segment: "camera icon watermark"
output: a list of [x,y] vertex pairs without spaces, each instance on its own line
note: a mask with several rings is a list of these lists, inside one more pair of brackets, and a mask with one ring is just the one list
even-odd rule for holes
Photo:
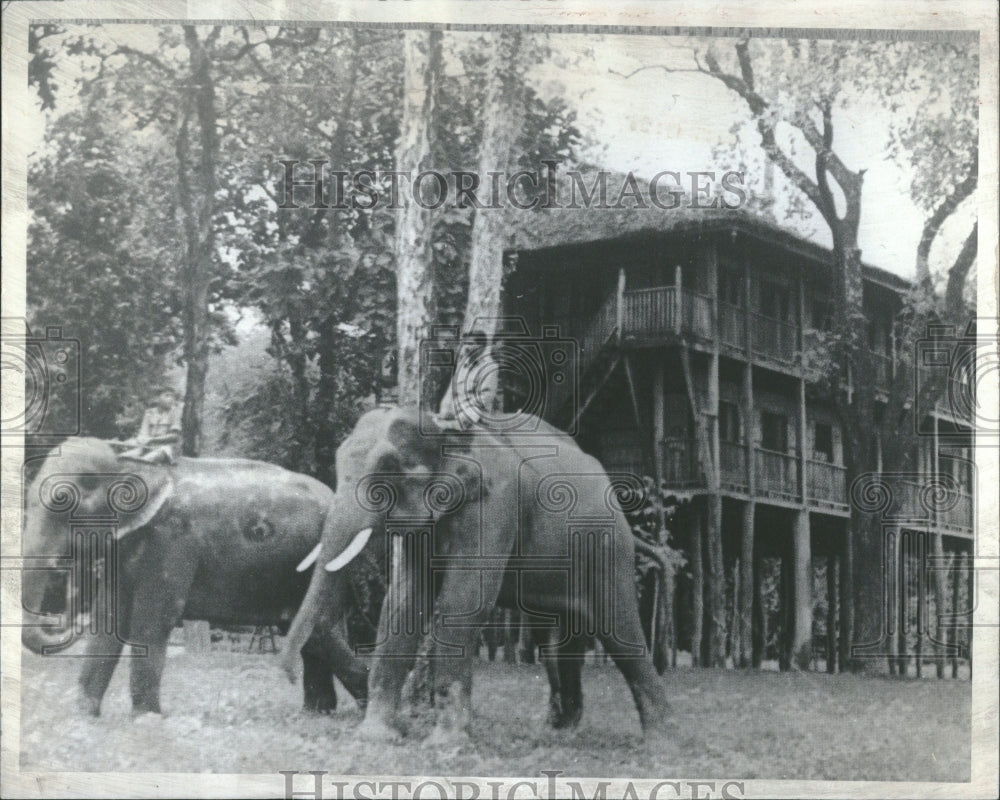
[[[991,383],[995,384],[1000,373],[1000,356],[997,340],[977,334],[977,326],[974,320],[963,331],[951,325],[929,325],[925,336],[915,342],[914,396],[917,407],[914,417],[917,435],[935,436],[933,415],[944,412],[960,425],[972,428],[978,437],[986,436],[1000,437],[1000,408],[983,400],[987,393],[981,390]],[[939,426],[936,435],[946,439],[967,437],[967,432]]]
[[[421,419],[435,419],[446,427],[465,429],[478,425],[503,433],[532,434],[544,429],[539,422],[567,416],[575,421],[566,433],[575,434],[576,414],[564,414],[566,409],[575,410],[579,403],[579,357],[577,341],[561,335],[559,325],[542,326],[540,335],[532,335],[522,317],[504,317],[499,319],[476,319],[464,335],[452,326],[435,326],[430,338],[420,343],[420,380],[445,385],[432,394],[439,399],[433,408],[421,408]],[[491,342],[483,330],[497,330]]]
[[31,437],[32,443],[41,443],[47,438],[60,438],[80,433],[81,408],[80,341],[63,336],[61,327],[46,326],[44,335],[36,336],[32,334],[24,320],[4,319],[0,339],[2,380],[5,387],[20,384],[24,387],[24,402],[13,408],[5,407],[0,425],[2,437]]

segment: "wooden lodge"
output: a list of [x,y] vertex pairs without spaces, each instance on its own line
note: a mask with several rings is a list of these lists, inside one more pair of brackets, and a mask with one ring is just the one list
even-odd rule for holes
[[[605,224],[541,238],[509,251],[504,313],[523,319],[533,336],[549,325],[578,344],[577,380],[548,385],[547,415],[602,461],[608,471],[653,476],[680,498],[690,501],[685,530],[675,531],[672,540],[688,554],[690,582],[679,581],[676,604],[682,616],[702,613],[692,593],[708,591],[706,528],[713,504],[719,505],[727,608],[735,608],[731,655],[734,662],[759,665],[767,658],[762,586],[764,560],[777,567],[781,603],[777,660],[784,669],[824,658],[828,671],[843,663],[852,643],[837,639],[850,603],[840,603],[845,572],[841,567],[849,530],[850,502],[840,429],[808,353],[822,349],[809,345],[830,323],[831,253],[762,219],[737,211],[642,221],[643,228],[621,231]],[[897,604],[886,625],[890,634],[913,624],[909,614],[931,591],[927,556],[938,542],[953,573],[947,607],[959,612],[966,601],[974,522],[971,424],[940,403],[927,422],[933,435],[919,438],[919,473],[893,483],[895,511],[904,511],[896,567],[886,577]],[[878,389],[893,379],[896,361],[891,323],[908,283],[891,273],[865,266],[864,306]],[[927,478],[947,473],[960,488],[952,502],[928,512],[919,499]],[[706,653],[700,619],[681,624],[696,661]],[[698,436],[705,436],[716,467],[707,475],[698,453]],[[826,619],[813,620],[814,599],[825,591]],[[915,623],[937,635],[922,605]],[[826,585],[814,585],[814,566],[825,563]],[[941,651],[917,636],[927,658]],[[697,426],[692,408],[705,419]],[[897,655],[907,648],[901,636]]]

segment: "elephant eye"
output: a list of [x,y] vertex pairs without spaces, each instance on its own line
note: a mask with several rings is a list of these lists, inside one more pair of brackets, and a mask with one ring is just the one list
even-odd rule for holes
[[394,453],[386,453],[381,456],[377,462],[376,469],[377,473],[398,473],[402,471],[402,466],[399,457]]

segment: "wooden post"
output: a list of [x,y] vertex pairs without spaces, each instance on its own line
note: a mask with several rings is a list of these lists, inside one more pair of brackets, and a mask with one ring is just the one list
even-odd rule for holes
[[624,311],[624,295],[626,284],[626,272],[623,266],[619,270],[616,295],[616,328],[618,341],[621,341],[623,333]]
[[692,503],[690,518],[690,551],[689,555],[692,575],[692,627],[691,644],[692,666],[702,666],[701,652],[702,648],[704,613],[704,581],[702,551],[703,547],[703,534],[702,529],[704,513],[699,504]]
[[908,671],[908,645],[907,638],[909,631],[908,601],[909,597],[908,574],[908,567],[909,553],[912,546],[912,537],[905,533],[903,529],[899,529],[897,536],[897,545],[896,552],[897,566],[896,595],[898,620],[896,665],[897,675],[906,676]]
[[807,509],[801,509],[795,514],[792,554],[793,592],[794,616],[792,625],[791,654],[793,662],[800,670],[808,670],[812,659],[812,596],[811,537],[809,513]]
[[826,623],[827,631],[826,654],[826,671],[831,674],[837,672],[837,637],[836,633],[837,617],[837,587],[838,557],[836,551],[832,550],[827,557],[827,612]]
[[194,620],[185,620],[183,624],[185,651],[193,653],[202,653],[207,652],[210,648],[210,627],[208,621]]
[[740,562],[740,587],[739,650],[739,663],[741,667],[750,666],[753,660],[753,637],[754,605],[757,600],[754,590],[754,530],[755,502],[751,499],[743,504]]
[[763,560],[758,552],[755,552],[753,570],[753,594],[754,592],[752,615],[753,620],[752,633],[752,667],[761,668],[764,657],[767,639],[767,619],[765,599],[763,595]]
[[675,285],[674,308],[674,333],[679,336],[683,328],[683,304],[682,293],[683,289],[682,284],[682,269],[679,264],[675,266]]
[[778,645],[779,667],[780,671],[788,671],[791,667],[791,661],[794,619],[793,604],[794,593],[792,584],[794,579],[791,563],[790,547],[785,549],[780,558],[779,603],[780,634]]
[[948,634],[949,643],[954,646],[951,662],[951,671],[952,679],[957,679],[958,675],[960,642],[957,625],[957,617],[960,600],[960,562],[959,553],[956,549],[949,561],[951,580],[951,601],[950,606],[951,622]]
[[851,664],[853,637],[853,544],[851,540],[851,533],[850,520],[846,518],[843,522],[843,534],[841,560],[839,572],[839,638],[838,642],[839,650],[838,659],[841,671],[849,669]]

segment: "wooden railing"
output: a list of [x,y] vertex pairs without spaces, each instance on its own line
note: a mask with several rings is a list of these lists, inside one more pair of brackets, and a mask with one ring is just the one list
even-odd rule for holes
[[684,330],[699,337],[710,340],[716,336],[713,326],[713,299],[709,296],[682,290],[682,322]]
[[893,517],[901,517],[912,520],[918,524],[921,520],[933,525],[942,525],[971,531],[974,526],[974,506],[972,494],[964,489],[950,491],[943,497],[932,498],[928,493],[927,485],[916,481],[900,480],[892,483],[893,502],[887,513]]
[[623,337],[649,337],[660,338],[675,333],[684,332],[706,339],[714,338],[712,305],[712,297],[681,289],[679,303],[676,287],[669,286],[623,292],[622,333]]
[[623,335],[641,335],[664,336],[674,333],[676,329],[677,309],[675,288],[671,286],[628,291],[623,294],[624,307],[623,312]]
[[698,460],[695,440],[686,438],[672,438],[661,441],[662,472],[664,480],[669,487],[678,488],[704,485],[704,480]]
[[807,463],[807,499],[839,505],[846,505],[848,501],[846,483],[846,467],[823,461],[809,459]]
[[778,497],[789,500],[799,499],[799,492],[796,455],[757,448],[754,455],[755,481],[757,490],[760,494]]
[[794,324],[781,321],[753,311],[751,316],[752,322],[752,342],[754,355],[769,358],[786,363],[794,363],[798,349],[798,337],[799,327]]
[[749,485],[746,454],[746,446],[734,442],[720,441],[720,478],[722,485],[741,491],[746,491]]
[[746,316],[743,308],[727,303],[719,302],[719,312],[720,344],[744,352],[746,348]]

